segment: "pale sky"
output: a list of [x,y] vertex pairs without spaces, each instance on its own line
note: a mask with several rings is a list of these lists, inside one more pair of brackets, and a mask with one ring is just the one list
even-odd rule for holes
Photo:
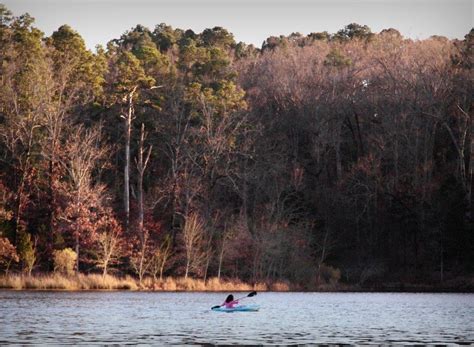
[[94,48],[98,44],[104,45],[110,40],[116,38],[136,25],[141,24],[153,30],[156,25],[163,22],[176,28],[191,29],[197,32],[216,26],[224,27],[234,34],[236,40],[251,43],[260,47],[264,39],[272,35],[287,35],[293,32],[299,32],[306,35],[311,32],[327,31],[333,33],[352,22],[369,26],[375,32],[391,27],[398,29],[406,38],[423,39],[433,35],[462,39],[473,26],[473,0],[134,0],[1,0],[16,16],[27,12],[36,18],[36,26],[48,36],[62,24],[68,24],[80,33],[89,48]]

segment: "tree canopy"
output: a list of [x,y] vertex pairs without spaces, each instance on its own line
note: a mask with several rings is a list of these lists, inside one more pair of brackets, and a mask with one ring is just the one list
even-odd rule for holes
[[[473,274],[472,196],[472,95],[472,29],[463,40],[431,39],[412,41],[391,27],[374,34],[368,26],[351,23],[333,35],[327,32],[268,37],[260,49],[235,40],[233,34],[219,26],[197,33],[160,23],[152,30],[139,25],[91,53],[79,33],[66,24],[47,37],[34,26],[34,19],[27,14],[16,17],[0,4],[0,246],[0,266],[20,271],[52,271],[57,252],[75,249],[76,271],[105,273],[112,266],[122,273],[185,276],[201,277],[220,276],[255,282],[285,280],[308,289],[340,280],[361,285],[389,282],[426,283],[452,280]],[[130,203],[125,217],[124,198]]]

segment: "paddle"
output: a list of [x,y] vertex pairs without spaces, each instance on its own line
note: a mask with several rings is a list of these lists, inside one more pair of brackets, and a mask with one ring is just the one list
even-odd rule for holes
[[[258,294],[257,293],[256,291],[255,291],[253,291],[251,292],[245,296],[241,297],[235,300],[237,301],[248,297],[252,297]],[[211,309],[221,308],[220,307],[224,305],[223,304],[221,305],[213,306]]]

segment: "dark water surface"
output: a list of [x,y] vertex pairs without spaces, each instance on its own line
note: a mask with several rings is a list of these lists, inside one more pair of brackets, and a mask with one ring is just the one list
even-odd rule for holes
[[158,344],[294,344],[315,343],[374,344],[378,343],[409,344],[474,344],[474,294],[324,293],[261,293],[247,302],[261,304],[260,312],[246,312],[226,313],[210,311],[209,307],[222,303],[225,293],[159,293],[137,292],[28,292],[0,291],[0,344]]

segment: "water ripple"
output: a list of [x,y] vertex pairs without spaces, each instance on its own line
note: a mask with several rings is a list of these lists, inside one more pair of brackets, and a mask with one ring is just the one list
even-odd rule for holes
[[474,314],[474,294],[468,294],[312,293],[262,293],[248,301],[259,303],[262,310],[252,313],[222,313],[209,311],[210,307],[222,301],[224,294],[214,293],[153,293],[119,292],[20,292],[0,291],[0,344],[151,344],[350,344],[474,344],[472,321]]

